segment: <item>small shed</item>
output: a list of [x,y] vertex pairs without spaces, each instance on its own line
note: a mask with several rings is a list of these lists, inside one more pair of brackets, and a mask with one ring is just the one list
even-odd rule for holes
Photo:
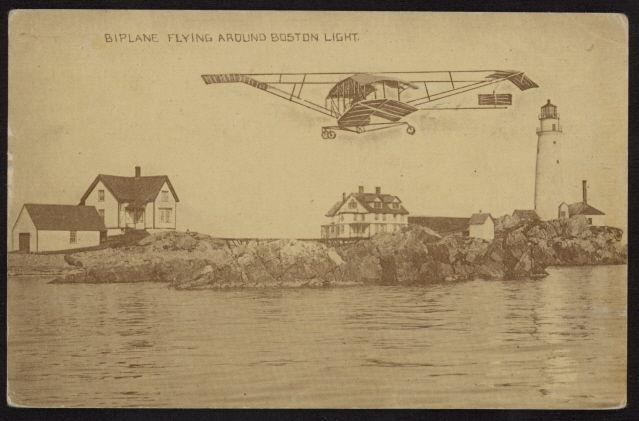
[[494,239],[495,230],[494,227],[494,220],[490,213],[476,213],[471,216],[469,223],[469,236],[472,237],[481,238],[490,241]]
[[517,218],[521,221],[536,221],[540,219],[535,210],[529,209],[515,209],[512,215],[512,216]]
[[55,204],[24,204],[12,229],[12,250],[24,252],[39,252],[63,250],[97,246],[105,236],[106,229],[102,218],[94,206],[59,205]]

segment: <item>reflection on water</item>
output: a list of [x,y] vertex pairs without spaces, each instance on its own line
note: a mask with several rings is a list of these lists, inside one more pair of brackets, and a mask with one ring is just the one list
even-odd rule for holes
[[546,279],[515,281],[476,281],[416,288],[394,287],[288,290],[200,291],[173,291],[160,284],[50,285],[41,279],[10,279],[8,287],[8,377],[11,400],[18,405],[37,406],[272,407],[609,407],[625,403],[626,365],[626,266],[555,269]]

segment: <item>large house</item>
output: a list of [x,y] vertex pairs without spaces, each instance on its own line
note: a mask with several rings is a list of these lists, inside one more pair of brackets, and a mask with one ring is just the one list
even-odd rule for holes
[[151,232],[161,230],[174,230],[176,226],[178,197],[167,175],[149,176],[141,176],[141,167],[135,167],[135,173],[133,177],[106,175],[101,174],[96,177],[80,200],[80,205],[87,205],[94,206],[102,217],[109,234],[116,234],[121,233],[126,229],[144,229]]
[[12,229],[12,250],[26,253],[64,250],[96,246],[105,238],[106,230],[103,221],[95,207],[91,206],[61,205],[53,204],[24,204]]
[[329,219],[329,223],[321,226],[321,238],[354,238],[369,237],[380,232],[393,232],[398,230],[403,226],[407,225],[407,216],[409,212],[404,208],[400,199],[396,196],[389,194],[383,194],[380,187],[376,187],[374,192],[364,192],[364,187],[360,185],[357,193],[343,193],[341,199],[324,215]]

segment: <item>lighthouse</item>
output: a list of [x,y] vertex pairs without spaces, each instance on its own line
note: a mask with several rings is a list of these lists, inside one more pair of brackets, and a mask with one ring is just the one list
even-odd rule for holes
[[557,107],[548,100],[541,108],[539,118],[540,124],[537,130],[538,139],[537,146],[534,205],[537,215],[543,220],[558,219],[558,206],[564,200],[561,150],[562,134]]

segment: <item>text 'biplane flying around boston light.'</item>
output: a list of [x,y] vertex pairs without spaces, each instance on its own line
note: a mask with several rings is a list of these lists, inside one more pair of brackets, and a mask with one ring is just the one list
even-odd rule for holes
[[[414,112],[420,110],[458,110],[503,109],[512,104],[512,95],[508,93],[493,93],[479,94],[477,106],[459,107],[419,107],[453,96],[509,81],[522,91],[539,86],[520,71],[484,70],[464,71],[388,72],[384,74],[362,73],[273,73],[251,74],[203,74],[202,78],[206,84],[229,83],[244,83],[330,117],[337,119],[337,125],[322,127],[322,139],[335,139],[337,130],[361,133],[405,125],[407,133],[411,135],[415,133],[415,128],[401,119]],[[327,94],[326,85],[332,85]]]

